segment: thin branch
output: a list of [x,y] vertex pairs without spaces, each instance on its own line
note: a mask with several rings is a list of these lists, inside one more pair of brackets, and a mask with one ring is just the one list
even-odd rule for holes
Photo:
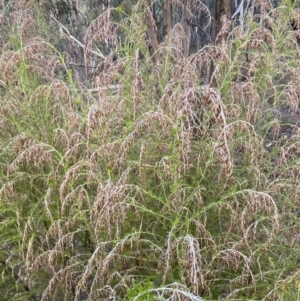
[[94,92],[98,92],[106,90],[119,90],[124,87],[122,86],[124,85],[118,84],[114,85],[109,85],[101,87],[91,88],[93,89],[88,89],[88,91],[92,93]]
[[187,23],[191,26],[194,26],[198,28],[205,34],[208,41],[211,42],[211,36],[205,31],[207,30],[205,30],[199,25],[190,21],[191,20],[185,19]]
[[105,57],[101,52],[97,52],[87,47],[72,35],[70,33],[68,29],[60,22],[51,14],[50,17],[56,21],[61,27],[61,28],[66,35],[72,40],[78,44],[78,45],[84,49],[88,49],[88,51],[97,56],[103,58],[101,59],[105,59]]
[[240,4],[234,13],[231,18],[233,20],[238,13],[242,14],[241,15],[241,18],[243,18],[243,11],[244,1],[246,0],[242,0]]

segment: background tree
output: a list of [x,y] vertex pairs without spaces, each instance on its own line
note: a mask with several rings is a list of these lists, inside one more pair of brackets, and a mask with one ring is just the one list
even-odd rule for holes
[[231,28],[231,24],[232,20],[231,21],[232,11],[232,0],[219,0],[221,1],[216,1],[214,24],[213,40],[215,41],[216,45],[220,45],[218,46],[224,47],[225,44]]

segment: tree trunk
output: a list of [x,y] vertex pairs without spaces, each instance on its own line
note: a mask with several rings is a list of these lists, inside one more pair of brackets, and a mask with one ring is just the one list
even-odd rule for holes
[[158,46],[159,46],[158,31],[154,16],[151,10],[151,0],[146,0],[145,3],[145,20],[147,28],[147,33],[150,44],[149,47],[150,52],[153,57],[154,62],[157,63],[159,62],[159,56],[157,52]]
[[232,0],[217,0],[216,2],[215,19],[215,23],[213,36],[213,40],[214,40],[216,45],[221,46],[221,47],[225,45],[230,29],[231,18],[232,6]]
[[183,27],[185,36],[184,35],[183,42],[184,56],[188,58],[190,45],[191,32],[191,28],[189,22],[190,17],[191,19],[191,13],[190,15],[191,9],[191,1],[187,0],[188,1],[183,1],[184,5],[182,13],[181,21],[180,22]]
[[171,31],[173,27],[173,15],[172,4],[172,0],[166,0],[164,1],[163,14],[163,24],[164,22],[163,33],[164,37],[166,37]]

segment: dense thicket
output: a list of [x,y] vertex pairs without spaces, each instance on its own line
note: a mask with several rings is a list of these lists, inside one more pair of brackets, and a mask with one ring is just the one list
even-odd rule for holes
[[285,1],[274,7],[270,1],[246,2],[242,10],[238,12],[238,3],[233,2],[222,20],[214,1],[79,1],[75,3],[63,1],[19,1],[2,1],[0,17],[0,126],[0,300],[94,300],[221,300],[300,300],[299,277],[300,186],[299,151],[300,55],[297,28],[290,27],[300,20],[295,4]]

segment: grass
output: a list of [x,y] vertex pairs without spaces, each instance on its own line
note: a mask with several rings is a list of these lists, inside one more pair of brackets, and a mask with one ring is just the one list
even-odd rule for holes
[[[18,22],[4,28],[13,34],[1,40],[0,66],[1,74],[0,120],[1,124],[0,141],[0,267],[1,273],[0,292],[1,300],[218,300],[299,300],[299,169],[298,92],[299,78],[298,45],[293,33],[286,27],[291,9],[283,6],[264,15],[265,22],[272,22],[272,31],[251,20],[247,29],[235,27],[224,49],[209,45],[187,58],[182,55],[180,25],[156,51],[162,59],[156,62],[145,45],[147,26],[137,26],[143,19],[143,8],[138,4],[126,18],[106,28],[122,35],[122,41],[114,43],[115,58],[109,55],[97,67],[94,76],[87,80],[96,93],[82,85],[68,68],[65,56],[47,39],[46,28],[36,27],[33,10],[14,7],[10,15],[5,15],[6,25],[18,17]],[[88,40],[95,38],[90,46],[101,45],[105,37],[95,30],[110,16],[106,13],[96,19],[87,32]],[[202,79],[207,73],[212,60],[215,67],[211,84],[203,84]],[[96,60],[93,53],[85,52],[86,63]],[[42,22],[41,14],[37,14],[38,21]]]

